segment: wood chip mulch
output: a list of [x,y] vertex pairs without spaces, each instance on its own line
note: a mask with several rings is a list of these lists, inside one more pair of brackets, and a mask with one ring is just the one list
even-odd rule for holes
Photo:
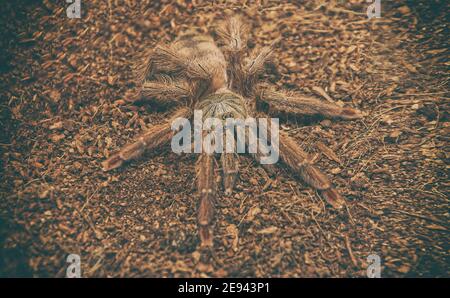
[[[79,253],[84,277],[365,277],[369,254],[380,255],[383,277],[431,276],[449,276],[449,106],[448,1],[382,1],[382,18],[367,19],[367,1],[204,1],[195,0],[159,1],[82,1],[82,19],[67,19],[64,1],[9,1],[2,4],[3,13],[0,22],[0,145],[1,163],[0,204],[0,276],[65,276],[68,254]],[[282,40],[274,55],[275,71],[270,71],[265,78],[281,87],[319,96],[364,110],[364,120],[349,122],[318,119],[289,119],[281,126],[309,152],[318,154],[317,165],[329,175],[347,200],[347,207],[340,211],[332,209],[311,189],[281,168],[276,176],[270,176],[250,158],[244,158],[237,188],[233,196],[219,201],[215,230],[215,245],[213,250],[200,250],[196,225],[195,156],[177,156],[166,147],[111,173],[102,173],[100,164],[110,153],[150,126],[164,119],[170,111],[150,106],[129,106],[124,103],[124,96],[132,87],[131,61],[145,48],[173,40],[180,31],[193,27],[205,32],[230,13],[240,13],[252,24],[250,48],[267,45],[279,36]]]

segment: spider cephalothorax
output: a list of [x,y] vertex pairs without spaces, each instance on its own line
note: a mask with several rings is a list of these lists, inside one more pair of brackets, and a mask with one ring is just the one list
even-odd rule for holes
[[[267,85],[258,82],[259,75],[264,71],[264,65],[269,59],[276,41],[257,52],[246,56],[247,34],[248,28],[239,17],[232,17],[225,21],[217,30],[219,48],[210,36],[192,33],[183,34],[170,45],[159,45],[145,53],[136,68],[136,82],[139,91],[130,101],[150,99],[164,105],[169,102],[175,103],[178,107],[171,118],[164,123],[154,126],[140,136],[132,143],[122,148],[103,162],[103,168],[107,171],[121,166],[124,162],[137,158],[146,150],[150,150],[169,142],[175,133],[171,128],[172,121],[181,117],[191,118],[194,110],[202,110],[204,118],[217,118],[224,122],[227,118],[241,119],[264,115],[257,107],[265,106],[268,114],[275,117],[280,113],[290,113],[296,115],[320,115],[325,117],[349,120],[360,118],[362,114],[357,110],[349,107],[344,108],[332,103],[296,93],[279,92]],[[223,175],[223,186],[226,194],[231,193],[238,173],[239,165],[239,155],[229,151],[218,154],[203,152],[199,154],[196,169],[197,190],[200,201],[198,212],[199,233],[202,245],[209,246],[213,245],[212,226],[214,206],[218,188],[215,177],[216,158],[219,157]],[[329,204],[336,208],[340,208],[346,203],[341,195],[337,192],[328,178],[317,169],[307,154],[285,133],[280,133],[278,148],[282,163],[298,174],[309,185],[318,191]],[[266,153],[259,150],[251,155],[259,162],[264,158]],[[264,165],[269,171],[273,165]]]

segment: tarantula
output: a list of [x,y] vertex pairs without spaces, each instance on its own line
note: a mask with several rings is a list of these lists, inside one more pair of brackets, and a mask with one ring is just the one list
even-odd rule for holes
[[[218,40],[217,45],[211,36],[190,32],[183,33],[170,45],[158,45],[154,48],[147,50],[135,68],[136,73],[135,80],[138,90],[134,95],[128,98],[129,102],[152,100],[160,104],[174,103],[177,107],[172,117],[165,122],[154,126],[142,134],[133,142],[125,146],[102,163],[104,171],[108,171],[120,167],[123,163],[137,158],[146,150],[151,150],[170,142],[175,132],[171,128],[171,122],[180,117],[191,118],[195,108],[205,111],[204,117],[214,117],[225,120],[229,117],[244,119],[251,116],[262,115],[261,106],[270,116],[285,113],[296,115],[320,116],[350,120],[362,117],[360,110],[341,106],[297,93],[278,92],[266,84],[258,82],[278,41],[246,56],[249,26],[243,22],[241,17],[235,16],[225,20],[216,30]],[[239,163],[239,155],[235,153],[212,154],[203,152],[199,156],[196,165],[196,179],[199,201],[198,214],[198,229],[202,246],[213,246],[212,225],[218,186],[214,176],[219,164],[215,158],[220,158],[221,170],[223,174],[223,185],[226,194],[231,193],[238,173]],[[345,204],[343,197],[338,193],[328,178],[313,165],[313,161],[287,133],[279,132],[279,154],[283,163],[313,188],[333,207],[340,208]],[[258,162],[265,153],[258,151],[253,156]],[[268,171],[273,172],[273,165],[263,165]]]

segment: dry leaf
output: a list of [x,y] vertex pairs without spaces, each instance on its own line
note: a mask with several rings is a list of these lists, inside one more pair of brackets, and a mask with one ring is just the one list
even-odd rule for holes
[[275,233],[278,229],[277,227],[273,226],[257,231],[257,234],[271,234]]

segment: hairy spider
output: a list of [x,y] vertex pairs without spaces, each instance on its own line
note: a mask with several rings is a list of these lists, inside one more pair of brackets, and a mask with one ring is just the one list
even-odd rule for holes
[[[266,84],[257,82],[278,40],[258,51],[246,56],[248,27],[239,16],[227,18],[216,30],[218,41],[217,46],[211,36],[189,32],[181,35],[171,45],[159,45],[145,52],[136,67],[136,81],[139,91],[128,100],[132,102],[150,99],[160,104],[175,103],[177,108],[172,117],[165,122],[154,126],[142,134],[132,143],[125,146],[102,163],[104,171],[115,169],[127,161],[137,158],[146,150],[150,150],[169,142],[175,133],[171,128],[171,122],[180,117],[191,118],[195,108],[204,111],[204,118],[213,117],[224,120],[230,117],[241,119],[262,115],[261,107],[272,117],[282,113],[297,115],[312,115],[349,120],[361,118],[362,114],[359,110],[348,107],[343,107],[311,97],[292,92],[278,92]],[[231,193],[238,173],[239,163],[239,155],[235,153],[212,154],[203,152],[199,155],[196,167],[196,177],[198,194],[200,201],[198,209],[198,224],[200,240],[203,246],[213,246],[212,225],[214,208],[218,187],[214,175],[219,163],[215,161],[216,157],[220,159],[223,176],[223,184],[226,194]],[[336,190],[328,178],[313,165],[313,161],[287,133],[280,132],[279,141],[279,153],[282,162],[322,196],[333,207],[340,208],[345,204],[345,200]],[[259,162],[265,153],[259,151],[251,155]],[[266,170],[273,172],[273,165],[264,165]]]

